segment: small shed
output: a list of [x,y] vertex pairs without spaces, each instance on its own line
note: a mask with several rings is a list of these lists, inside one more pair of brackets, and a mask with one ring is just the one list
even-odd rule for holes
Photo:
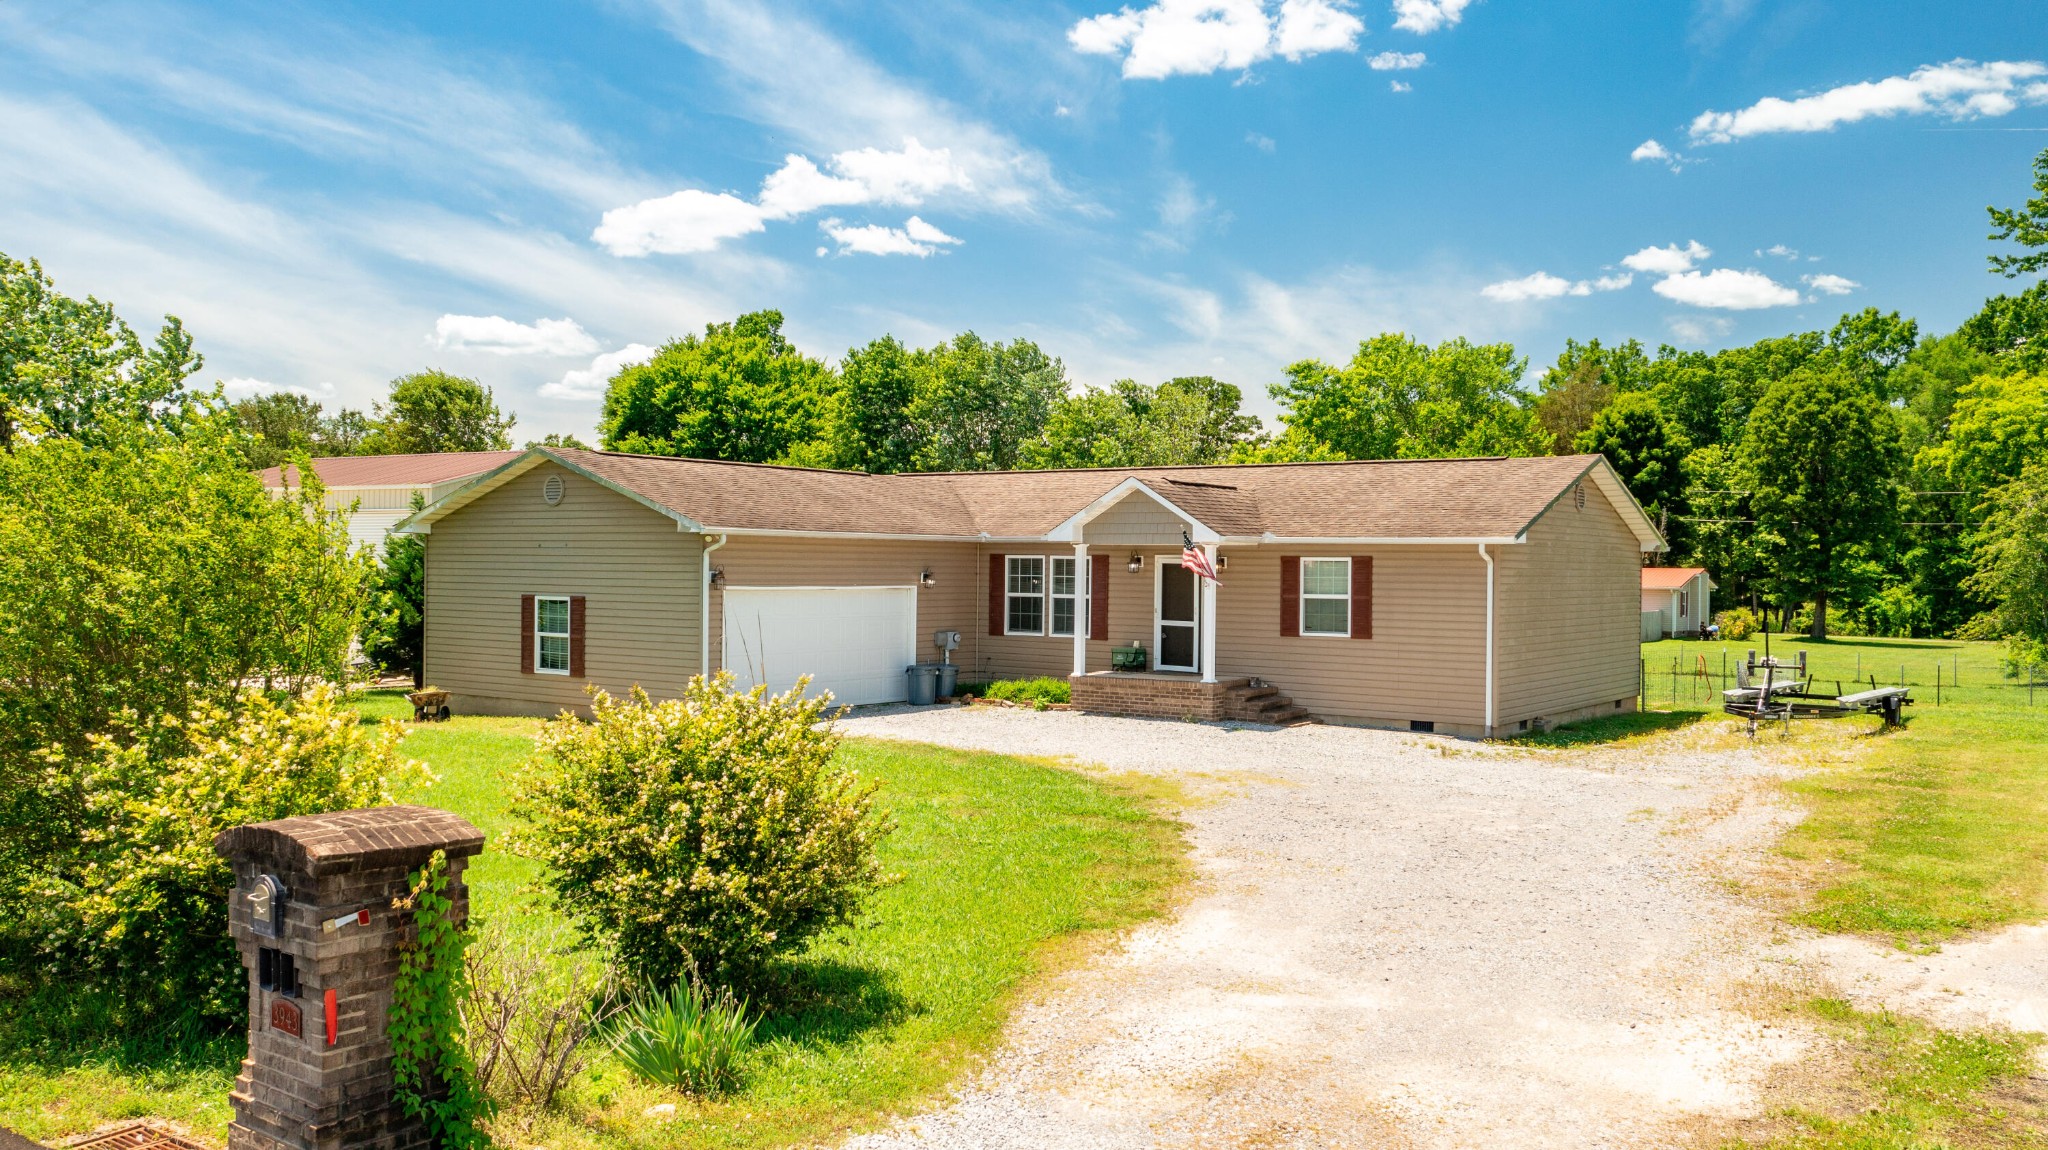
[[1646,641],[1682,635],[1697,635],[1712,617],[1711,592],[1717,587],[1704,567],[1643,567],[1641,571],[1641,608],[1643,616],[1643,636]]

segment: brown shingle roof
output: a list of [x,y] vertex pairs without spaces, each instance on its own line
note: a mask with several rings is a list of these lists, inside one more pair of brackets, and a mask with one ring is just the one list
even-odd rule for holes
[[1012,538],[1041,536],[1132,477],[1224,537],[1331,538],[1509,538],[1517,535],[1599,460],[1597,456],[1473,459],[1046,471],[880,475],[557,449],[548,454],[709,529]]
[[[364,486],[431,485],[486,472],[519,458],[524,451],[485,451],[315,458],[311,462],[315,473],[329,488]],[[296,467],[282,466],[262,470],[261,475],[266,487],[279,488],[287,478],[294,487],[299,483]]]

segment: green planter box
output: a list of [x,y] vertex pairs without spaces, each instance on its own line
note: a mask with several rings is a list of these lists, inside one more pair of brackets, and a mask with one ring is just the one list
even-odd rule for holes
[[1111,648],[1111,668],[1116,671],[1135,671],[1142,672],[1149,669],[1148,652],[1143,647],[1127,646],[1119,646]]

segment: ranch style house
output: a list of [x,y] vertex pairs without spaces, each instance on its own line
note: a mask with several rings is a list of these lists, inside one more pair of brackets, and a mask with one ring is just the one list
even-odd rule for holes
[[[937,633],[959,633],[951,658],[964,681],[1069,676],[1076,709],[1167,718],[1317,720],[1491,737],[1636,706],[1639,568],[1665,541],[1604,458],[1587,456],[883,475],[534,447],[441,498],[395,528],[427,537],[425,674],[464,713],[544,715],[586,707],[585,683],[672,698],[697,674],[729,669],[741,684],[786,689],[802,675],[850,706],[904,700],[907,664],[940,660]],[[1219,576],[1211,583],[1183,565],[1183,548],[1198,548]]]

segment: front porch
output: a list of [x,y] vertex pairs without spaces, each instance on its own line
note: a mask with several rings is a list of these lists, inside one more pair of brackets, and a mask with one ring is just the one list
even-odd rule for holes
[[1275,687],[1248,676],[1218,681],[1193,673],[1096,671],[1069,676],[1072,706],[1079,711],[1120,716],[1208,721],[1231,720],[1291,725],[1315,721],[1305,708],[1297,707]]

